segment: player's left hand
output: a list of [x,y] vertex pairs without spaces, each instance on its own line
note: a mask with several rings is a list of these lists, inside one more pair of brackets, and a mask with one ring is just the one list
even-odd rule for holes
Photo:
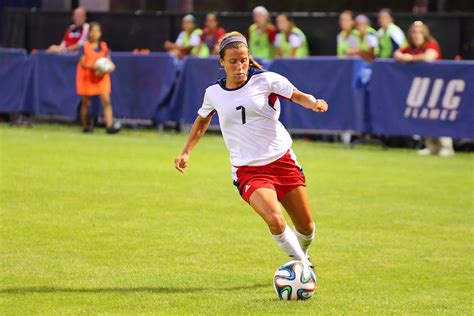
[[174,163],[175,161],[175,167],[179,172],[184,173],[184,169],[187,167],[187,162],[189,159],[189,155],[185,154],[182,154],[175,158]]
[[316,99],[313,104],[313,111],[318,112],[326,112],[328,109],[328,105],[326,101],[322,99]]

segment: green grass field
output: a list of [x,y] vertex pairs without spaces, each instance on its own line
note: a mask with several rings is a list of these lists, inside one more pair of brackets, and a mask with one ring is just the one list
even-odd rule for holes
[[454,158],[420,157],[412,150],[382,150],[376,147],[363,146],[350,150],[336,144],[296,141],[294,147],[307,177],[309,193],[318,228],[317,237],[312,247],[312,257],[317,267],[320,291],[308,302],[279,302],[272,288],[272,278],[277,266],[289,260],[272,240],[264,223],[240,198],[231,180],[228,154],[220,135],[206,135],[193,154],[187,171],[183,176],[175,171],[172,162],[184,143],[186,135],[143,131],[127,131],[111,137],[98,129],[94,135],[82,135],[78,127],[39,125],[32,129],[14,128],[1,124],[0,129],[1,176],[0,181],[1,234],[0,239],[0,315],[61,314],[299,314],[473,314],[473,223],[474,155],[458,154]]

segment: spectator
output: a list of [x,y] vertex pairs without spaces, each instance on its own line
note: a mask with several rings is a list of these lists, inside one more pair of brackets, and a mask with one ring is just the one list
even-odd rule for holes
[[205,23],[205,27],[203,31],[204,37],[203,35],[203,40],[208,47],[211,54],[218,54],[218,49],[217,51],[216,45],[219,41],[225,34],[225,30],[221,27],[219,27],[217,17],[215,13],[208,13],[206,17]]
[[112,105],[110,100],[111,86],[110,74],[115,68],[114,64],[107,72],[102,72],[96,65],[96,61],[101,58],[106,58],[110,59],[108,47],[106,43],[101,40],[102,33],[100,24],[93,22],[90,27],[88,35],[88,39],[84,44],[80,51],[80,56],[77,67],[76,82],[77,92],[82,98],[81,103],[80,116],[84,133],[91,133],[93,130],[89,123],[88,113],[90,105],[90,100],[91,96],[99,96],[103,107],[104,117],[106,125],[107,133],[112,134],[117,132],[121,129],[117,124],[113,124],[113,118]]
[[82,46],[87,39],[87,35],[89,31],[89,25],[86,21],[86,12],[85,8],[80,6],[75,9],[72,16],[72,19],[74,23],[67,28],[65,33],[63,39],[59,45],[51,45],[48,49],[48,51],[58,53],[63,52],[67,52],[78,51]]
[[406,46],[406,40],[404,32],[396,25],[394,24],[390,9],[381,9],[378,14],[378,22],[381,28],[376,32],[378,33],[379,47],[379,58],[392,58],[395,51],[400,48]]
[[276,35],[274,43],[276,50],[276,57],[284,57],[303,58],[308,56],[309,54],[308,46],[305,34],[296,26],[294,20],[286,13],[282,13],[278,15],[276,20],[278,29],[280,32]]
[[394,58],[398,61],[403,62],[426,61],[433,61],[441,59],[441,50],[436,40],[432,37],[428,28],[422,21],[415,21],[410,27],[408,31],[408,44],[406,47],[398,49],[394,54]]
[[193,15],[189,14],[184,16],[182,20],[182,30],[178,36],[175,43],[170,41],[166,41],[164,45],[165,49],[170,53],[179,57],[182,58],[187,55],[191,55],[201,57],[207,57],[209,54],[209,49],[207,45],[203,42],[203,31],[196,26],[195,19]]
[[364,15],[358,15],[355,19],[355,23],[358,34],[351,35],[349,40],[351,48],[348,51],[348,56],[358,56],[368,61],[373,61],[378,54],[378,41],[377,37],[376,32],[370,25],[370,21],[368,17]]
[[[431,35],[428,27],[420,21],[415,21],[410,27],[408,31],[408,46],[397,50],[394,54],[395,60],[402,62],[412,62],[423,61],[428,62],[441,59],[441,50],[436,40]],[[444,157],[454,156],[453,143],[451,137],[441,137],[439,138],[425,138],[425,145],[426,148],[418,151],[418,154],[423,155],[438,155]]]
[[344,10],[339,16],[339,23],[341,30],[337,37],[337,56],[342,57],[347,56],[349,50],[351,46],[350,43],[350,39],[351,35],[357,36],[359,32],[354,28],[354,19],[353,12],[349,10]]
[[269,14],[267,10],[262,6],[256,6],[253,11],[253,15],[254,23],[250,26],[248,31],[249,41],[249,46],[252,56],[268,60],[272,60],[275,55],[275,49],[273,45],[275,39],[276,33],[276,29],[271,23]]

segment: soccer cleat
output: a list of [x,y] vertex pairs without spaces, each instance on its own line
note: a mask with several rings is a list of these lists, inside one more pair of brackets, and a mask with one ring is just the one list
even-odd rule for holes
[[314,269],[315,269],[314,265],[311,261],[310,256],[307,256],[308,261],[312,264],[309,265],[309,267],[313,272],[314,274]]
[[121,130],[121,126],[120,122],[114,122],[112,125],[112,127],[106,129],[107,134],[113,134],[117,133]]
[[426,148],[425,149],[419,150],[417,151],[418,155],[422,156],[426,156],[431,155],[431,153],[430,149]]
[[85,133],[93,133],[93,128],[90,126],[83,128],[82,132]]
[[441,157],[450,157],[455,155],[454,151],[450,149],[443,148],[439,151],[438,155]]

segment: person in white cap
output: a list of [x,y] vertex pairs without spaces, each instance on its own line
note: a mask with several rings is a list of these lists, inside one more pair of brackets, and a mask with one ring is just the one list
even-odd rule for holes
[[275,50],[274,43],[277,32],[277,30],[271,22],[269,13],[266,8],[262,6],[258,6],[253,9],[253,15],[254,23],[249,27],[248,31],[249,43],[249,47],[250,51],[254,57],[270,60],[274,59],[275,55]]

